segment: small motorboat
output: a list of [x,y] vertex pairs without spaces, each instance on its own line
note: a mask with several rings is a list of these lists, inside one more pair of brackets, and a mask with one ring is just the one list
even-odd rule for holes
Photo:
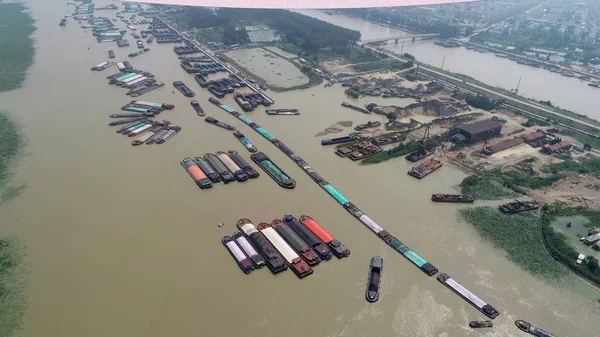
[[372,303],[376,302],[379,298],[380,290],[381,276],[383,265],[383,257],[375,256],[371,259],[370,266],[367,287],[366,286],[365,296],[367,300]]
[[484,328],[493,327],[493,323],[491,321],[487,320],[485,321],[471,321],[468,325],[472,328]]

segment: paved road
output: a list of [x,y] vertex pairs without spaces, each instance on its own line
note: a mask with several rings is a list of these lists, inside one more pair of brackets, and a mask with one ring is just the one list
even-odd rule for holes
[[[470,87],[475,88],[481,91],[487,92],[503,98],[508,102],[516,102],[542,111],[567,119],[574,121],[582,125],[590,127],[599,132],[600,132],[600,127],[590,123],[568,116],[558,113],[554,111],[535,104],[530,103],[527,101],[513,98],[513,97],[503,94],[494,90],[483,87],[474,83],[457,78],[438,71],[422,64],[420,64],[420,67],[443,78],[445,78],[460,82]],[[366,48],[369,48],[375,51],[381,51],[385,53],[389,56],[400,61],[405,61],[399,57],[388,51],[365,45]]]

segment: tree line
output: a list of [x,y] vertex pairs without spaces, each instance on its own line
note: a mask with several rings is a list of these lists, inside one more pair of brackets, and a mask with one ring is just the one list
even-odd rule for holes
[[264,24],[281,33],[283,42],[290,43],[300,47],[306,54],[315,54],[322,51],[328,51],[334,54],[347,54],[350,47],[360,40],[361,36],[360,32],[344,28],[300,14],[284,10],[220,8],[215,10],[199,7],[193,7],[184,12],[181,16],[190,27],[197,28],[224,27],[226,42],[236,41],[233,43],[245,43],[247,33],[239,32],[243,26],[257,23]]

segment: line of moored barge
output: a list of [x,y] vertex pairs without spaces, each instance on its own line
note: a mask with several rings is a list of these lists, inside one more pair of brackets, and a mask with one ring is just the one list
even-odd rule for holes
[[[311,168],[309,164],[296,154],[282,142],[259,125],[215,99],[211,97],[209,101],[218,106],[225,111],[242,121],[269,141],[278,148],[292,160],[324,190],[352,215],[372,231],[387,244],[407,259],[425,273],[430,276],[435,275],[439,270],[375,222],[352,203],[316,172]],[[465,300],[476,307],[490,318],[494,318],[499,314],[496,310],[488,304],[479,299],[478,297],[452,279],[441,274],[441,282],[461,296]],[[289,225],[295,222],[288,222]]]

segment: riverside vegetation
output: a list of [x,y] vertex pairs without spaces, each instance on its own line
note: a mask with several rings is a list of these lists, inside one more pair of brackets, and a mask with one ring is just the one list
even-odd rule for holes
[[[25,80],[26,72],[33,62],[34,51],[33,42],[30,36],[35,29],[33,25],[34,21],[26,12],[26,8],[22,4],[8,3],[0,3],[0,65],[0,93],[19,88]],[[26,279],[23,267],[21,262],[24,254],[24,243],[16,236],[0,236],[0,337],[12,336],[20,327],[26,304],[25,290],[26,286]],[[16,124],[7,116],[6,112],[0,111],[0,205],[16,196],[21,192],[25,185],[15,187],[10,184],[12,176],[11,169],[14,163],[22,153],[23,139]]]

